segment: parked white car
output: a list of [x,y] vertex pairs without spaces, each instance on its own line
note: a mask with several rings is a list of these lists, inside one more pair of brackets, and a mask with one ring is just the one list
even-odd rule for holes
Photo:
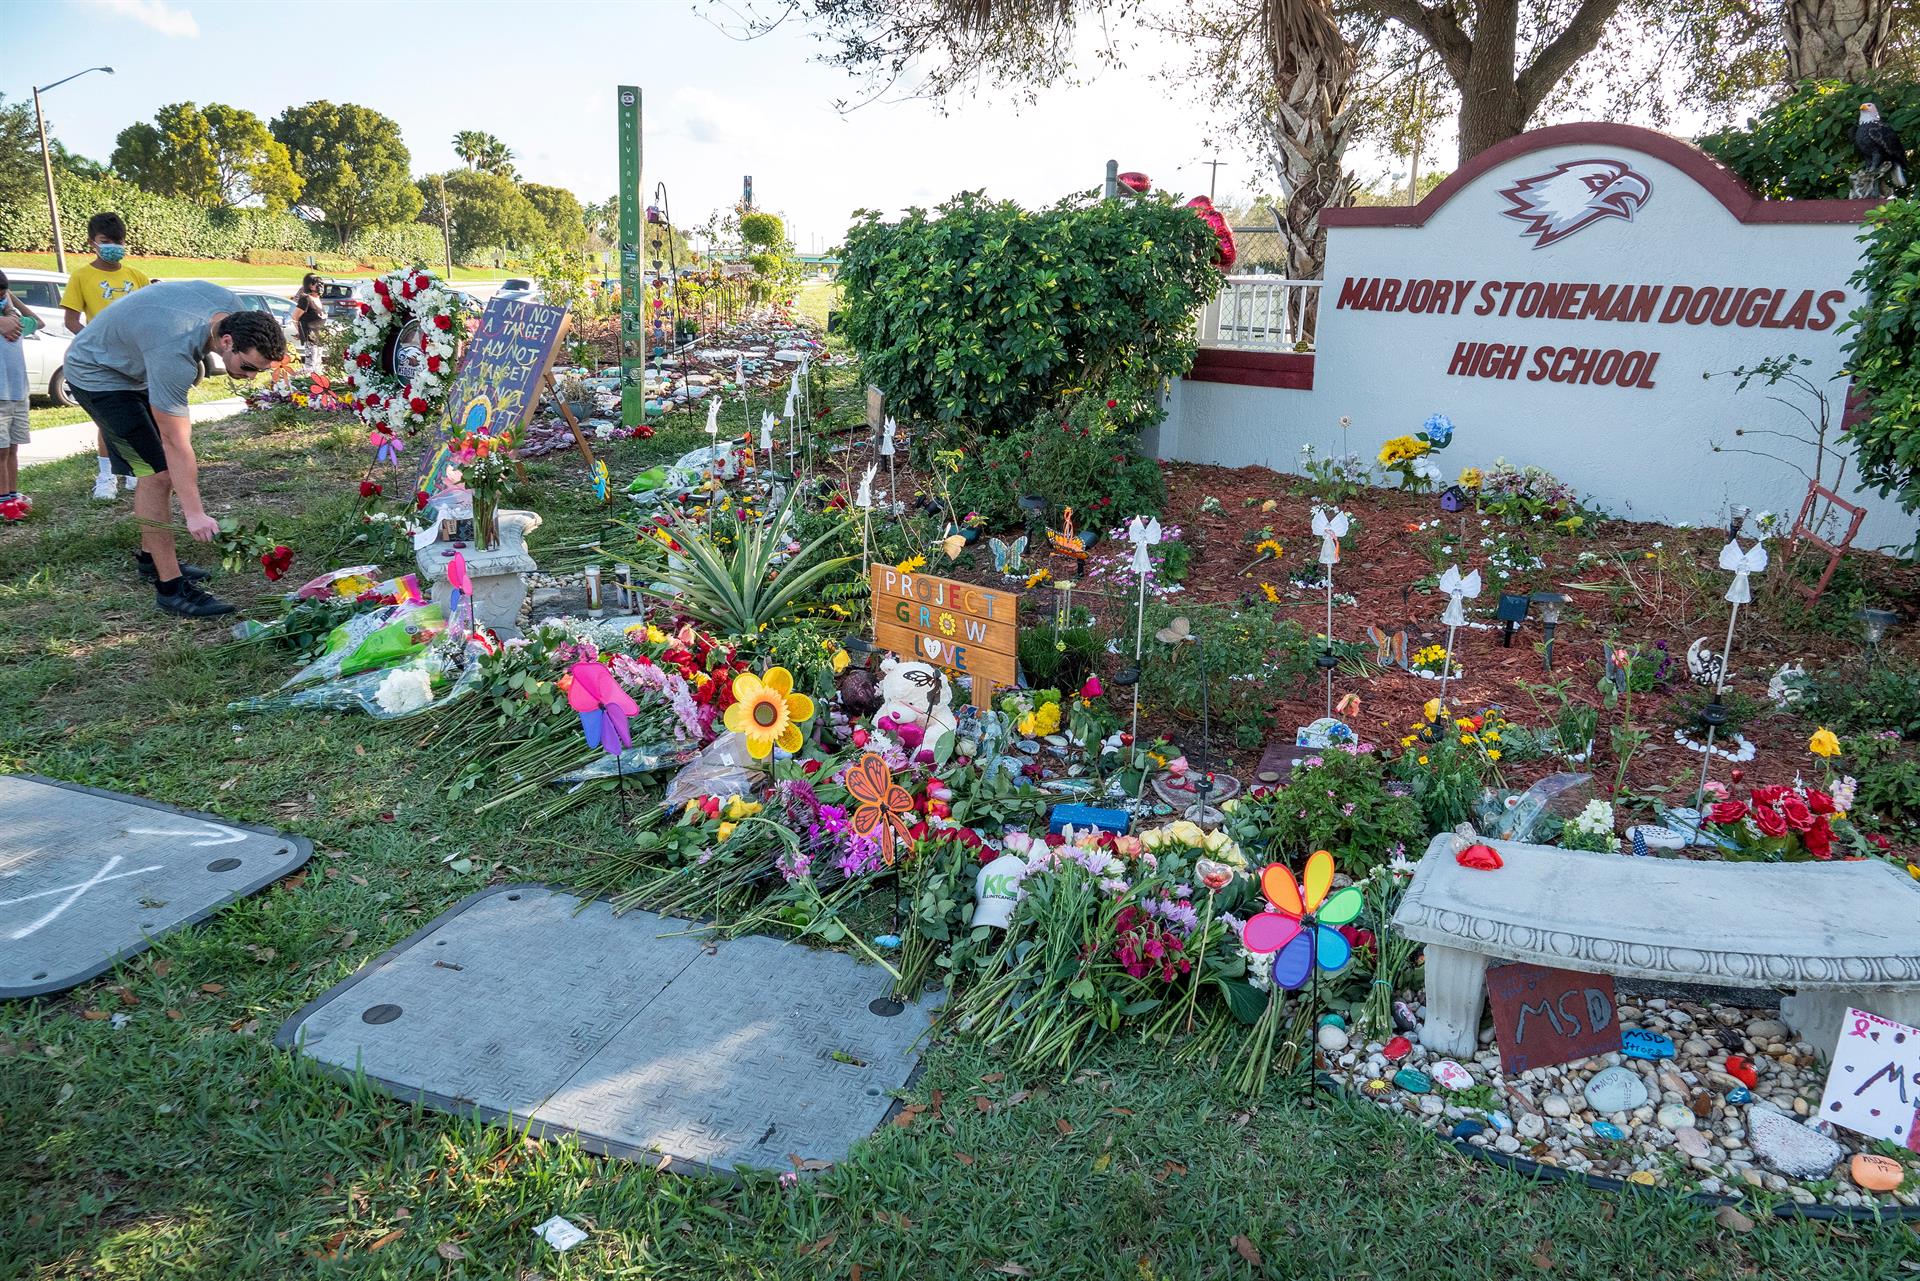
[[72,336],[65,328],[63,312],[59,302],[67,281],[66,273],[24,268],[11,268],[6,271],[10,293],[40,320],[43,324],[34,334],[22,337],[30,394],[47,396],[57,405],[72,405],[77,403],[67,389],[64,374],[64,364]]

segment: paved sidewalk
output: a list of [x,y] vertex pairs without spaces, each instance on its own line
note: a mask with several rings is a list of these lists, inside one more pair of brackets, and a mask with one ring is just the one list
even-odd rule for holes
[[[18,463],[22,470],[82,453],[93,453],[96,447],[96,429],[90,421],[85,421],[33,432],[30,443],[19,447]],[[191,419],[195,424],[220,420],[244,412],[246,403],[239,396],[190,405]]]

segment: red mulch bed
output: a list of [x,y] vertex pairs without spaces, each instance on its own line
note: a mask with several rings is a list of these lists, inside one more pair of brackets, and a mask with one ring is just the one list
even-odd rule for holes
[[[1630,762],[1627,789],[1689,803],[1703,758],[1672,741],[1676,727],[1702,734],[1682,700],[1699,692],[1686,678],[1685,651],[1700,636],[1718,651],[1727,626],[1729,576],[1716,566],[1725,531],[1603,521],[1576,537],[1536,523],[1526,528],[1526,546],[1548,566],[1500,583],[1486,570],[1478,512],[1444,515],[1436,497],[1376,488],[1342,505],[1360,523],[1359,535],[1335,572],[1335,589],[1358,600],[1334,609],[1335,637],[1365,644],[1367,625],[1408,632],[1409,651],[1445,639],[1443,594],[1404,588],[1437,572],[1426,551],[1433,532],[1409,528],[1437,517],[1467,532],[1460,568],[1481,568],[1485,586],[1468,617],[1489,620],[1500,591],[1563,591],[1572,597],[1557,632],[1551,678],[1533,645],[1543,639],[1536,607],[1509,649],[1501,647],[1499,630],[1459,629],[1453,652],[1467,674],[1449,683],[1449,703],[1462,716],[1498,704],[1519,724],[1537,728],[1542,720],[1519,682],[1567,678],[1578,699],[1598,707],[1603,642],[1667,645],[1673,659],[1668,686],[1633,698],[1634,721],[1653,734]],[[1170,492],[1162,523],[1179,526],[1195,553],[1179,601],[1248,603],[1274,609],[1316,635],[1324,625],[1324,597],[1288,585],[1289,577],[1315,571],[1319,541],[1310,532],[1312,502],[1301,479],[1262,468],[1163,464]],[[1839,590],[1850,576],[1872,604],[1890,603],[1910,619],[1920,598],[1920,567],[1870,552],[1850,552],[1836,587],[1813,613],[1789,587],[1780,543],[1773,566],[1754,581],[1755,605],[1743,607],[1734,646],[1734,691],[1765,702],[1767,680],[1783,662],[1802,662],[1810,672],[1860,658],[1864,643]],[[1366,681],[1335,674],[1334,695],[1359,694],[1362,710],[1349,720],[1362,735],[1392,753],[1439,684],[1393,669]],[[1798,772],[1818,779],[1819,764],[1805,746],[1815,725],[1796,715],[1767,713],[1739,727],[1759,752],[1742,770],[1744,784],[1786,783]],[[1607,733],[1619,714],[1602,711],[1594,758],[1586,768],[1539,760],[1508,767],[1505,782],[1517,788],[1558,769],[1591,768],[1604,795],[1616,771]],[[1324,713],[1324,689],[1317,679],[1304,689],[1284,691],[1273,707],[1271,740],[1291,743],[1294,730]],[[1143,726],[1185,745],[1199,745],[1198,708],[1183,715],[1149,717]],[[1285,548],[1283,559],[1242,573],[1254,556],[1251,532],[1269,526]],[[1911,663],[1920,653],[1920,627],[1897,629],[1885,650]],[[1263,749],[1236,750],[1216,732],[1214,746],[1248,779]],[[1051,593],[1038,587],[1022,625],[1036,625],[1051,612]],[[1072,564],[1029,551],[1029,563],[1070,574]],[[1099,611],[1105,618],[1131,617],[1131,594]],[[1658,539],[1665,567],[1657,577],[1645,555]],[[956,576],[999,582],[989,566]],[[1726,783],[1734,766],[1716,758],[1714,776]],[[1280,603],[1264,604],[1263,581],[1279,589]],[[1606,584],[1624,588],[1617,612]],[[1209,495],[1220,503],[1217,514],[1200,512]]]

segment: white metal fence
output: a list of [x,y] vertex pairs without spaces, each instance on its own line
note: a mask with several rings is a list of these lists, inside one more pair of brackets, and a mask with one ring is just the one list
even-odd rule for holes
[[1258,351],[1311,350],[1322,281],[1290,279],[1264,275],[1228,276],[1222,290],[1201,312],[1198,339],[1200,346]]

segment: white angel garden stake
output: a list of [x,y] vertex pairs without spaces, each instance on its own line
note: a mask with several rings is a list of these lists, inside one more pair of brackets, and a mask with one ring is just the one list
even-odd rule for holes
[[1332,623],[1333,597],[1333,567],[1340,559],[1340,541],[1348,532],[1351,523],[1348,514],[1338,509],[1315,507],[1312,518],[1312,532],[1322,540],[1318,561],[1322,565],[1326,602],[1325,650],[1317,662],[1324,675],[1327,717],[1332,715],[1332,671],[1339,663],[1333,652]]
[[878,450],[879,456],[886,459],[889,473],[889,493],[890,510],[894,510],[893,497],[896,489],[895,476],[895,438],[897,427],[895,419],[890,415],[884,419],[881,438]]
[[1480,596],[1482,586],[1478,569],[1462,576],[1457,565],[1450,565],[1443,573],[1438,584],[1440,590],[1448,594],[1449,600],[1440,620],[1449,627],[1441,677],[1440,702],[1445,705],[1446,686],[1451,676],[1451,651],[1457,627],[1465,624],[1464,601]]
[[[770,411],[763,411],[760,430],[760,449],[765,458],[765,465],[771,470],[773,466],[773,455],[774,433],[776,421],[775,415]],[[743,411],[745,406],[744,395],[742,399]]]
[[1697,841],[1701,824],[1699,819],[1705,799],[1705,790],[1714,756],[1713,744],[1718,726],[1727,718],[1720,699],[1731,674],[1731,648],[1740,607],[1752,601],[1750,578],[1754,574],[1764,572],[1768,564],[1768,555],[1763,541],[1756,541],[1752,548],[1742,549],[1737,537],[1730,537],[1720,552],[1718,563],[1720,568],[1735,575],[1723,598],[1732,606],[1725,640],[1712,686],[1710,700],[1700,714],[1707,727],[1700,785],[1696,793],[1694,837]]
[[862,531],[862,577],[866,578],[870,565],[870,545],[869,538],[870,514],[873,504],[872,485],[878,470],[877,464],[869,464],[859,485],[854,501],[854,506],[861,511]]
[[1151,568],[1150,548],[1162,542],[1162,530],[1157,518],[1136,516],[1129,521],[1126,536],[1133,549],[1131,568],[1138,580],[1138,597],[1134,665],[1136,674],[1133,684],[1133,738],[1138,739],[1139,684],[1137,673],[1143,655],[1144,599],[1146,578]]

